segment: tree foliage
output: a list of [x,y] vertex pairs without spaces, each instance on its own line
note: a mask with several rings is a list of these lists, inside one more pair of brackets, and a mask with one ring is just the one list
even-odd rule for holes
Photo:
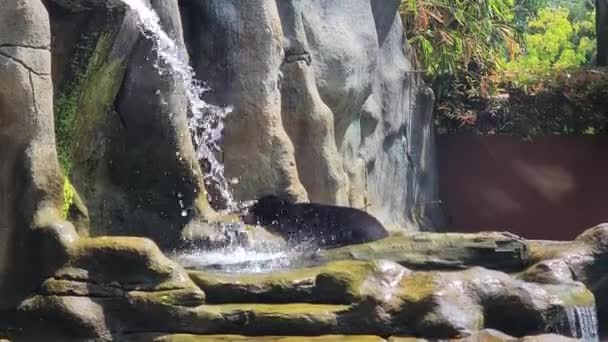
[[[505,75],[508,80],[517,82],[519,84],[527,84],[544,77],[550,76],[551,73],[582,66],[590,62],[596,47],[595,36],[595,14],[592,10],[578,20],[574,20],[569,9],[565,7],[558,7],[552,8],[548,7],[539,9],[536,16],[530,20],[527,24],[523,39],[525,49],[523,54],[512,59],[506,64]],[[583,15],[579,13],[577,17]]]
[[427,78],[440,93],[454,81],[464,82],[465,86],[484,94],[488,87],[488,80],[505,80],[502,76],[505,72],[521,81],[530,81],[531,76],[544,76],[552,70],[561,70],[586,64],[591,60],[595,47],[595,17],[592,0],[403,0],[400,7],[408,39],[414,50],[418,65],[426,71]]
[[493,69],[500,60],[500,56],[506,53],[512,55],[516,54],[519,49],[515,31],[511,24],[514,19],[514,0],[403,0],[400,8],[406,29],[408,39],[414,50],[418,64],[426,70],[429,79],[445,79],[460,73],[468,73],[474,63],[473,69]]
[[[573,83],[554,81],[574,77],[585,80],[597,74],[574,70],[590,65],[596,52],[596,19],[594,10],[595,0],[402,0],[400,7],[408,40],[412,46],[418,66],[426,72],[426,77],[437,94],[436,123],[447,132],[464,131],[475,131],[474,126],[485,125],[479,132],[494,133],[518,132],[524,135],[587,132],[604,132],[606,128],[605,114],[595,106],[586,107],[585,101],[601,99],[601,87],[595,87],[587,95],[578,93],[570,87]],[[579,99],[576,105],[568,105],[574,98]],[[543,108],[527,108],[536,104]],[[570,109],[560,112],[557,107]],[[606,71],[597,71],[603,76]],[[606,77],[600,77],[602,83]]]

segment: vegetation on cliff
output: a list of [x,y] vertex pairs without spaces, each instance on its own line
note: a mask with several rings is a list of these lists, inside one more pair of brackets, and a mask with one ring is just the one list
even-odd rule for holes
[[604,103],[607,76],[605,70],[595,68],[597,56],[596,27],[596,11],[594,1],[536,0],[491,0],[487,1],[457,0],[402,0],[401,9],[408,38],[413,47],[418,65],[426,72],[426,79],[432,86],[437,96],[435,121],[441,134],[461,133],[535,135],[562,134],[595,134],[607,131],[608,119]]

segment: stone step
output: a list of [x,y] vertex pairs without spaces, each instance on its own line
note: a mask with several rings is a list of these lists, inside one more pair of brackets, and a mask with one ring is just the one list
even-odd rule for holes
[[[349,342],[426,342],[430,340],[414,337],[390,337],[386,339],[378,336],[366,335],[335,335],[313,336],[253,336],[231,335],[202,335],[180,334],[139,334],[129,336],[124,339],[125,342],[240,342],[244,341],[255,342],[332,342],[336,341]],[[519,339],[510,336],[493,330],[488,329],[476,333],[471,336],[463,338],[444,340],[454,342],[507,342],[524,341],[529,342],[533,341],[538,342],[574,342],[574,339],[552,334],[530,336]]]

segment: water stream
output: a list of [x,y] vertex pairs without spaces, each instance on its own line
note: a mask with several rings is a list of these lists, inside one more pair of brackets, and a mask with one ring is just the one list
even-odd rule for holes
[[[204,176],[207,184],[213,183],[217,190],[228,211],[238,210],[238,205],[234,200],[228,180],[224,177],[224,166],[214,155],[221,150],[220,143],[223,131],[223,120],[230,112],[230,108],[222,108],[206,103],[202,97],[209,90],[197,79],[194,71],[190,64],[186,50],[167,34],[163,29],[158,14],[143,0],[122,0],[131,10],[136,17],[138,26],[144,36],[154,42],[159,59],[156,65],[159,74],[169,72],[178,84],[178,88],[184,89],[190,113],[188,122],[198,160],[207,166]],[[172,256],[177,261],[187,267],[203,269],[210,268],[232,272],[266,272],[289,267],[298,253],[293,248],[270,248],[245,247],[237,245],[230,246],[212,251],[201,249],[181,252]],[[224,225],[223,230],[233,229]],[[183,204],[179,198],[180,206],[184,209]]]
[[565,315],[555,328],[553,332],[563,335],[570,336],[585,342],[599,342],[599,330],[596,310],[596,306],[591,306],[581,307],[577,306],[577,307],[568,308]]
[[235,202],[230,188],[230,184],[224,176],[224,165],[216,158],[215,153],[220,151],[221,147],[219,143],[222,136],[224,118],[231,112],[230,108],[223,108],[211,105],[204,101],[201,97],[209,90],[196,77],[195,73],[189,62],[189,58],[185,49],[175,42],[163,29],[158,14],[143,0],[122,0],[132,11],[137,19],[138,26],[144,36],[154,42],[159,59],[157,66],[159,73],[170,72],[180,87],[184,89],[190,113],[188,121],[190,131],[194,142],[197,158],[208,166],[204,173],[205,181],[214,183],[223,201],[229,210],[236,208]]

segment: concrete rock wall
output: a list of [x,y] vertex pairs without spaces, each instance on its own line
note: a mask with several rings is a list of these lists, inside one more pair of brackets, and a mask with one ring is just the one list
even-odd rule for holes
[[[0,295],[0,311],[19,301],[22,295],[29,290],[26,278],[34,277],[39,265],[28,265],[28,257],[38,251],[26,249],[33,230],[40,221],[43,208],[56,208],[61,202],[62,181],[56,156],[53,126],[50,38],[48,15],[40,0],[6,0],[0,8]],[[22,271],[24,264],[29,266],[27,272]]]
[[[270,193],[286,194],[295,199],[352,206],[368,210],[388,226],[397,229],[432,228],[440,217],[436,208],[434,149],[430,120],[433,96],[421,82],[411,62],[398,11],[399,1],[297,1],[251,0],[149,1],[158,13],[165,28],[188,51],[199,78],[207,81],[212,90],[207,96],[209,103],[235,106],[226,124],[223,158],[228,176],[240,180],[234,189],[238,199],[248,200]],[[61,207],[62,180],[56,158],[53,113],[53,97],[56,103],[54,116],[71,123],[71,134],[60,139],[70,144],[71,168],[68,173],[89,211],[92,234],[146,235],[168,246],[178,238],[180,230],[195,218],[213,216],[204,197],[204,186],[188,134],[186,121],[187,109],[179,85],[166,74],[157,74],[154,47],[136,28],[133,15],[123,8],[111,9],[118,1],[10,0],[0,8],[0,140],[2,144],[0,182],[1,254],[0,269],[7,270],[9,254],[18,246],[17,227],[32,223],[40,206]]]
[[246,2],[212,0],[203,2],[181,1],[187,42],[197,74],[214,89],[207,100],[220,105],[235,105],[235,110],[227,122],[224,157],[228,176],[240,180],[235,189],[238,199],[252,199],[267,193],[283,193],[300,200],[365,208],[390,227],[408,229],[429,228],[437,224],[441,218],[437,205],[436,177],[431,122],[433,95],[419,80],[418,74],[411,62],[398,11],[399,1],[252,1]]

